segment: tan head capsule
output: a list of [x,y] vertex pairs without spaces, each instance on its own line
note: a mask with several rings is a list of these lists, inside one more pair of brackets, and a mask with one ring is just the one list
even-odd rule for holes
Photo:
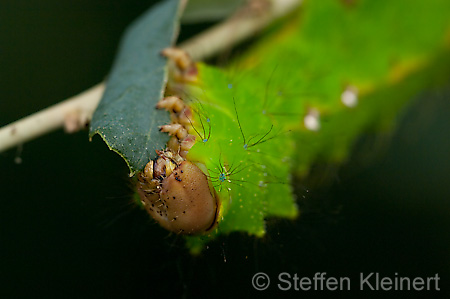
[[198,166],[188,161],[183,161],[171,174],[162,181],[159,194],[146,194],[141,191],[139,192],[150,215],[162,226],[168,230],[176,233],[185,234],[199,234],[204,233],[212,229],[217,222],[218,202],[216,194],[210,187],[207,177]]

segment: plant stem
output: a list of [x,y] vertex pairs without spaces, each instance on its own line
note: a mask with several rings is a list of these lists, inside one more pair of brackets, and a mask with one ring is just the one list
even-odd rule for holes
[[104,91],[104,83],[100,83],[78,95],[72,97],[62,102],[35,113],[29,116],[14,122],[0,129],[0,152],[12,147],[23,144],[23,143],[59,128],[63,127],[67,127],[66,131],[71,132],[77,131],[77,127],[84,127],[86,123],[90,120],[95,109]]
[[232,17],[226,21],[215,26],[179,45],[179,47],[188,52],[194,61],[199,61],[209,58],[226,49],[228,49],[250,37],[252,37],[275,20],[287,14],[297,7],[303,1],[299,0],[275,0],[271,1],[250,1],[250,5],[240,10]]

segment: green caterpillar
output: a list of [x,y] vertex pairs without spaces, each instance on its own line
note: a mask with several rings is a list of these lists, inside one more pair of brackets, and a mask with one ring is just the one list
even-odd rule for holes
[[[431,78],[435,81],[448,75],[448,42],[445,38],[449,31],[450,25],[445,12],[449,10],[447,1],[436,0],[431,3],[412,2],[408,4],[408,15],[404,15],[404,5],[398,2],[358,1],[353,5],[330,0],[326,1],[307,1],[302,11],[281,25],[237,61],[224,70],[201,64],[190,67],[188,73],[192,75],[188,83],[175,83],[165,93],[170,96],[175,95],[183,99],[184,104],[172,102],[172,119],[176,123],[162,129],[174,136],[168,144],[169,152],[161,152],[141,177],[140,189],[141,199],[157,221],[172,232],[188,234],[187,242],[193,253],[201,250],[203,243],[221,234],[239,231],[263,237],[266,217],[296,218],[299,214],[292,192],[291,176],[305,177],[314,162],[342,163],[359,135],[368,130],[383,131],[390,130],[398,113],[412,96],[429,84]],[[172,192],[170,186],[190,186],[192,193],[185,187],[173,187],[180,191]],[[151,205],[161,207],[155,211],[150,209]],[[404,38],[412,32],[414,37]],[[378,26],[372,25],[375,18]],[[178,201],[180,194],[184,202]]]
[[[287,120],[277,121],[274,110],[288,103],[281,96],[277,102],[267,93],[267,98],[271,103],[257,100],[242,92],[219,70],[201,65],[197,65],[198,82],[208,83],[203,78],[215,78],[214,83],[223,87],[220,95],[207,94],[202,87],[194,84],[185,85],[184,101],[188,103],[188,109],[174,97],[169,97],[162,100],[158,106],[172,111],[173,124],[161,128],[174,136],[169,142],[167,151],[159,152],[159,158],[147,164],[146,168],[140,177],[138,192],[143,203],[147,210],[162,226],[171,231],[188,235],[199,234],[204,236],[189,239],[195,243],[212,238],[217,234],[235,231],[244,231],[257,236],[263,236],[265,232],[264,218],[274,216],[294,219],[298,214],[290,183],[290,158],[295,150]],[[197,141],[184,155],[183,143],[192,140],[194,136]],[[190,245],[194,251],[200,249],[198,245]],[[221,101],[224,97],[232,101]],[[295,122],[294,126],[298,128],[300,124]],[[191,135],[186,133],[183,124]],[[293,119],[299,119],[297,114]]]

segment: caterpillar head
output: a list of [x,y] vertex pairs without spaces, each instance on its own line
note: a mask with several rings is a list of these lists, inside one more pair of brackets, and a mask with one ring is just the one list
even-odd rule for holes
[[170,173],[166,173],[164,177],[159,177],[159,179],[149,179],[148,171],[143,173],[147,178],[139,183],[138,190],[142,202],[149,213],[161,226],[170,231],[180,234],[201,234],[209,231],[214,228],[217,222],[219,208],[219,204],[216,193],[210,185],[207,177],[203,171],[194,163],[187,161],[183,161],[174,167],[168,167]]

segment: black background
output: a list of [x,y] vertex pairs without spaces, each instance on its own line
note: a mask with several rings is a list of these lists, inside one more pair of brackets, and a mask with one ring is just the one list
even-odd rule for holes
[[[269,220],[267,237],[258,240],[241,234],[234,234],[212,243],[200,257],[191,257],[185,250],[182,239],[169,235],[152,222],[145,213],[134,207],[131,199],[132,189],[123,159],[108,150],[98,136],[89,143],[86,130],[70,136],[59,131],[25,144],[22,149],[12,149],[0,155],[0,296],[15,297],[170,297],[230,297],[288,295],[299,297],[345,296],[358,298],[363,294],[358,289],[359,273],[379,272],[383,276],[440,276],[441,292],[366,292],[365,297],[449,298],[450,240],[448,233],[450,222],[450,148],[449,91],[443,90],[424,93],[399,125],[399,129],[391,140],[378,136],[363,136],[350,161],[332,177],[330,186],[317,189],[307,182],[296,185],[298,201],[303,213],[298,221]],[[0,127],[80,92],[103,80],[111,65],[122,32],[129,23],[151,5],[151,1],[54,1],[6,1],[0,2]],[[330,294],[320,291],[298,292],[277,292],[277,276],[281,271],[311,277],[317,272],[327,272],[327,276],[348,276],[352,281],[352,292],[337,291]],[[272,285],[264,292],[253,291],[251,277],[258,271],[266,272],[272,278]],[[190,26],[181,30],[183,39],[200,28]]]

